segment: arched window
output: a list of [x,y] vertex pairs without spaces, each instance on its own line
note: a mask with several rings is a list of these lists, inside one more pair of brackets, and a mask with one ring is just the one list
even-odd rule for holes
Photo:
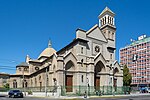
[[22,83],[22,87],[27,87],[27,81],[25,79]]
[[19,66],[18,70],[21,71],[21,68]]
[[81,81],[83,84],[83,74],[81,77]]
[[112,18],[110,16],[110,24],[112,24]]
[[28,87],[28,84],[26,80],[25,81],[25,87]]
[[27,71],[27,68],[24,68],[24,71]]
[[35,86],[37,86],[37,81],[35,77]]
[[106,16],[105,18],[105,25],[106,23]]
[[112,33],[112,38],[114,41],[114,33]]
[[83,59],[81,59],[81,67],[83,67]]
[[113,24],[113,18],[111,18],[111,24]]
[[108,23],[110,23],[110,17],[108,15]]
[[39,82],[41,80],[41,76],[39,76]]

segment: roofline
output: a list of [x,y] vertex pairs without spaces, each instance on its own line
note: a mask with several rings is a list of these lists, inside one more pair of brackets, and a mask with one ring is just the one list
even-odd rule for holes
[[75,30],[77,31],[79,30],[85,32],[87,31],[79,28],[77,29]]
[[76,38],[78,39],[75,39],[70,43],[63,48],[56,52],[57,55],[64,50],[68,48],[79,41],[85,42],[89,42],[88,41],[80,38]]

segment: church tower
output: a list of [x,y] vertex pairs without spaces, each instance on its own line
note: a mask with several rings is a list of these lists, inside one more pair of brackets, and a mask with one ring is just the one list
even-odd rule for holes
[[116,30],[115,23],[115,17],[114,19],[115,13],[111,11],[107,6],[98,17],[99,19],[99,26],[101,30],[105,36],[108,40],[113,40],[114,42],[115,38],[115,34]]
[[109,60],[113,61],[115,60],[115,56],[116,44],[115,46],[116,42],[116,33],[115,35],[116,31],[115,20],[114,16],[115,18],[115,13],[111,11],[107,6],[98,17],[99,19],[99,25],[100,29],[106,38],[108,42],[107,47],[107,52],[108,50],[107,55],[107,56]]

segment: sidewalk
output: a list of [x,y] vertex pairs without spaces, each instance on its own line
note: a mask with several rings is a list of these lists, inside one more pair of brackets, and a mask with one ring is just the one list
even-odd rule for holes
[[[150,93],[134,93],[134,94],[120,95],[109,95],[95,96],[90,96],[87,98],[114,98],[125,97],[129,96],[131,97],[134,96],[132,97],[137,96],[146,95],[144,96],[149,95],[150,95]],[[58,97],[50,96],[44,97],[46,96],[36,96],[32,95],[28,95],[26,96],[33,97],[45,98],[54,99],[84,99],[84,96],[60,96]]]

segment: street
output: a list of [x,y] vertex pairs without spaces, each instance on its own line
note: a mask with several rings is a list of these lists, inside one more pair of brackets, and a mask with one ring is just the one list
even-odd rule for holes
[[[120,97],[122,96],[118,97],[103,97],[89,98],[87,100],[150,100],[150,95],[142,95],[138,96],[132,96]],[[6,96],[0,96],[0,100],[52,100],[56,99],[59,100],[63,100],[62,98],[58,99],[60,98],[50,98],[46,97],[48,98],[42,97],[31,97],[17,98],[9,98]],[[85,98],[78,98],[80,99],[76,98],[74,99],[73,99],[71,100],[81,100],[85,100]],[[70,100],[72,98],[69,98],[68,100]],[[66,99],[64,100],[66,100],[68,99],[66,97]]]
[[[30,97],[18,98],[10,98],[6,96],[2,96],[1,98],[0,96],[0,100],[49,100],[49,98],[43,98],[39,97],[41,98],[37,97]],[[52,98],[52,100],[53,100],[53,99]]]

